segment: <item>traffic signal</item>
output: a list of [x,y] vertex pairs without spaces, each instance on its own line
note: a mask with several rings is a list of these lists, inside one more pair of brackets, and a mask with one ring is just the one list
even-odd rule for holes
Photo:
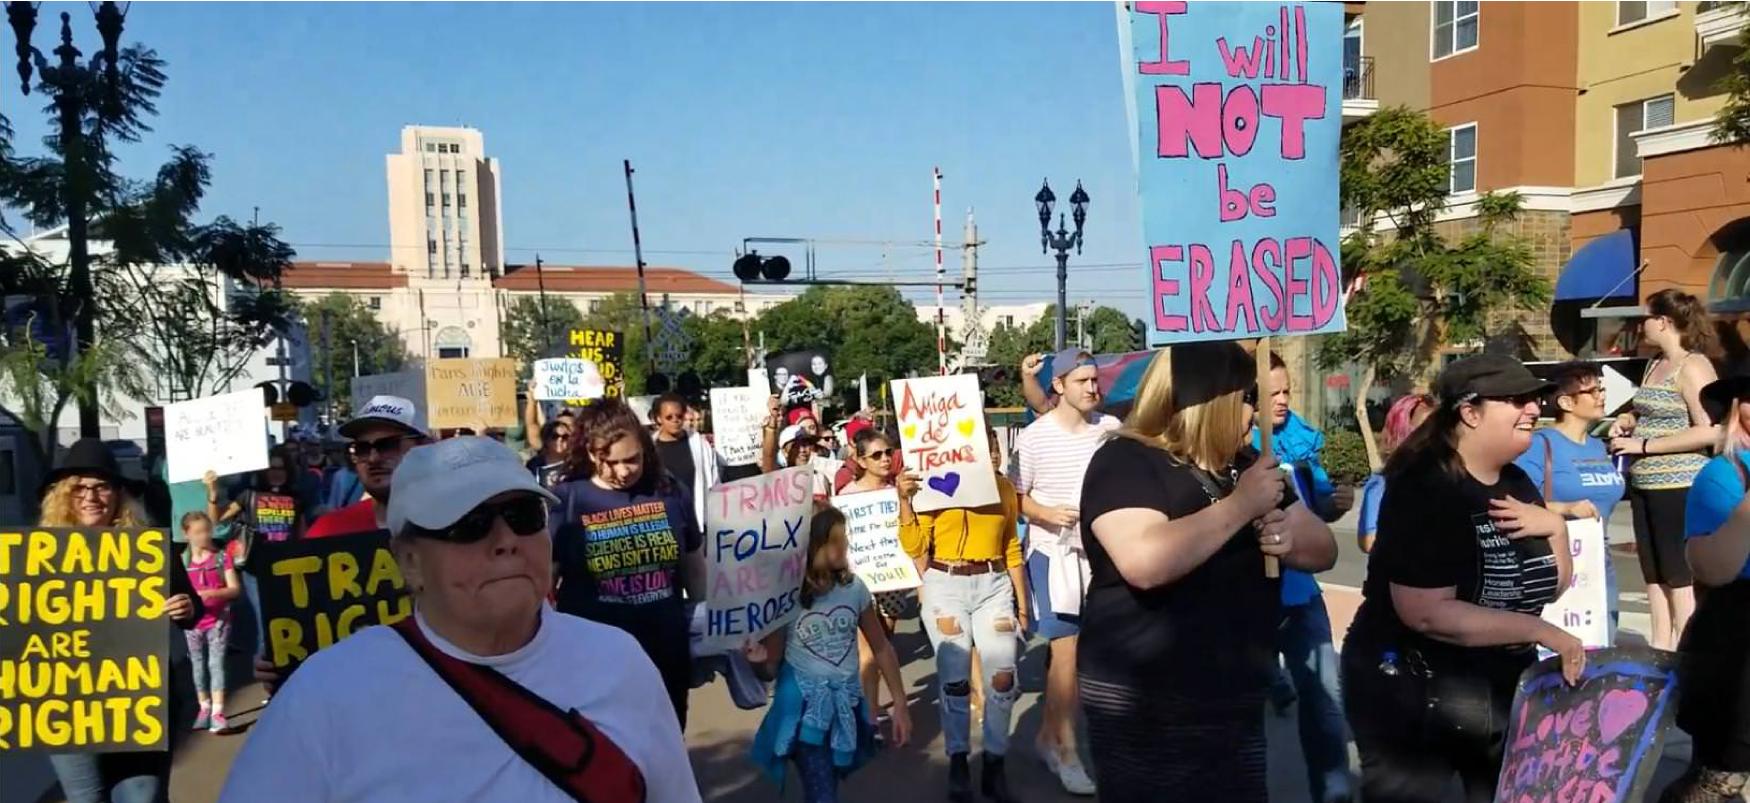
[[791,269],[790,261],[784,255],[763,258],[755,251],[738,257],[732,265],[732,269],[737,278],[744,282],[764,279],[768,281],[782,281],[789,276]]

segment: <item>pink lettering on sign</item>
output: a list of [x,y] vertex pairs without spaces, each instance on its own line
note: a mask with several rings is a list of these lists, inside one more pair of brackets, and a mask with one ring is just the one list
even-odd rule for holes
[[759,513],[778,509],[812,499],[812,482],[805,472],[780,472],[766,475],[758,482],[740,482],[720,485],[709,489],[708,509],[716,511],[718,518],[726,517],[733,513]]
[[1171,60],[1168,55],[1169,40],[1168,15],[1186,14],[1188,4],[1180,0],[1165,2],[1154,0],[1139,0],[1134,7],[1137,13],[1158,15],[1159,21],[1159,59],[1152,62],[1139,62],[1138,69],[1141,74],[1150,75],[1189,75],[1189,62],[1184,60]]
[[1167,276],[1164,263],[1181,261],[1183,257],[1183,248],[1178,245],[1160,245],[1150,247],[1150,263],[1153,269],[1153,295],[1157,302],[1155,306],[1155,328],[1160,331],[1174,332],[1183,331],[1188,328],[1188,320],[1185,316],[1169,312],[1165,306],[1165,302],[1177,298],[1180,292],[1181,281]]
[[[1246,241],[1230,240],[1225,270],[1217,268],[1210,247],[1202,243],[1151,247],[1151,258],[1156,268],[1153,286],[1161,305],[1156,310],[1157,330],[1250,334],[1259,330],[1260,326],[1271,331],[1308,332],[1322,328],[1336,314],[1340,290],[1336,263],[1327,246],[1313,237],[1294,237],[1281,241],[1268,237],[1251,244],[1249,259]],[[1209,293],[1216,285],[1226,290],[1226,301],[1219,316]],[[1269,294],[1261,298],[1254,289],[1254,280]]]

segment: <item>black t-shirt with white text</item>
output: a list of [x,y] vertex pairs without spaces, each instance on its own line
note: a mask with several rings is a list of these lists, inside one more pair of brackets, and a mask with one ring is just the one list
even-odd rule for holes
[[1502,671],[1523,666],[1534,654],[1531,644],[1468,648],[1437,641],[1412,630],[1399,618],[1391,599],[1390,584],[1423,589],[1456,588],[1456,599],[1483,607],[1536,615],[1558,596],[1559,567],[1547,537],[1508,538],[1490,516],[1490,500],[1510,498],[1538,506],[1544,503],[1534,482],[1517,465],[1505,465],[1496,483],[1486,486],[1467,473],[1458,477],[1434,463],[1388,478],[1380,509],[1376,541],[1370,560],[1361,603],[1348,642],[1386,649],[1416,648],[1431,660],[1502,659]]
[[[1077,649],[1079,671],[1096,679],[1177,694],[1261,694],[1277,673],[1276,633],[1280,620],[1280,579],[1267,579],[1255,529],[1249,524],[1233,534],[1213,555],[1186,575],[1160,588],[1140,589],[1127,584],[1099,539],[1085,529],[1083,539],[1091,571]],[[1080,505],[1081,520],[1090,525],[1106,513],[1131,507],[1157,510],[1174,519],[1190,516],[1213,504],[1209,491],[1198,480],[1197,473],[1165,451],[1125,437],[1113,437],[1095,452],[1086,471]],[[1248,447],[1237,457],[1232,471],[1211,479],[1222,497],[1231,492],[1233,478],[1256,460],[1258,454]],[[1290,486],[1281,507],[1288,508],[1296,499]]]

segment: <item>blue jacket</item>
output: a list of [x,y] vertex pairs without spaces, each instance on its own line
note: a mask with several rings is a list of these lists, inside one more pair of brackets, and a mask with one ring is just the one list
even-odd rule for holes
[[[1330,507],[1335,490],[1320,460],[1320,454],[1325,444],[1325,437],[1290,410],[1285,421],[1273,430],[1272,451],[1280,462],[1296,468],[1296,488],[1311,511],[1323,517]],[[1310,574],[1285,567],[1282,572],[1282,605],[1295,606],[1308,604],[1320,595],[1317,583]],[[1258,430],[1253,428],[1250,443],[1256,449],[1260,444]],[[1312,488],[1305,488],[1300,480],[1309,476]]]

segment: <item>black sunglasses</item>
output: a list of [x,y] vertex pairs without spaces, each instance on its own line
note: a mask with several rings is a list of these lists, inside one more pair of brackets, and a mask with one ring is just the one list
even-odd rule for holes
[[366,458],[375,453],[391,453],[399,450],[403,442],[415,437],[411,435],[393,435],[370,441],[360,440],[351,441],[347,446],[347,451],[352,457],[361,459]]
[[862,456],[864,459],[881,460],[886,458],[893,453],[893,449],[881,449],[868,452]]
[[1498,401],[1521,407],[1528,404],[1541,402],[1545,394],[1538,392],[1507,396],[1478,396],[1479,400],[1486,401]]
[[490,533],[495,520],[502,518],[517,536],[530,536],[546,528],[548,521],[547,505],[541,497],[524,494],[503,502],[487,502],[477,506],[446,527],[435,529],[428,529],[410,522],[405,525],[404,532],[410,536],[456,544],[470,544],[483,540]]

